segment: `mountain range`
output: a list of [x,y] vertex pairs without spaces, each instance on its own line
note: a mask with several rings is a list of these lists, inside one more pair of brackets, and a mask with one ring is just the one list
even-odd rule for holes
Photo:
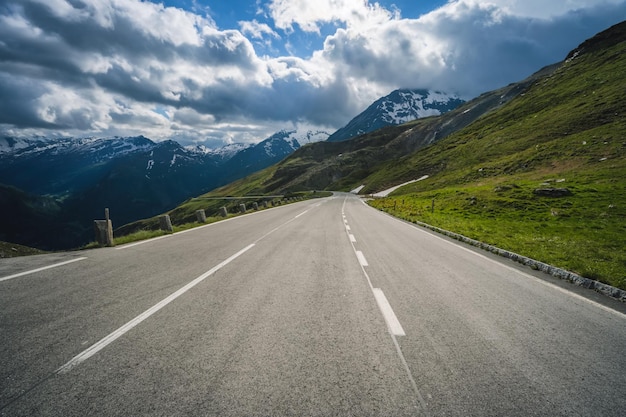
[[[16,220],[0,229],[0,239],[44,249],[67,249],[86,243],[91,237],[91,221],[101,217],[106,206],[117,224],[123,224],[155,215],[171,208],[188,198],[205,192],[277,163],[304,145],[328,140],[331,135],[323,131],[307,131],[283,130],[256,144],[232,144],[216,149],[209,149],[203,146],[184,147],[174,141],[155,142],[143,136],[123,138],[66,138],[58,139],[1,137],[0,145],[0,211]],[[333,140],[346,140],[349,131],[356,135],[384,126],[446,111],[461,103],[461,99],[423,90],[397,90],[377,101],[336,134]],[[52,228],[61,232],[40,233],[33,230],[46,230]],[[55,208],[47,214],[45,207]]]
[[0,240],[13,242],[44,249],[69,249],[88,242],[92,236],[91,226],[93,219],[102,218],[106,206],[118,225],[163,212],[190,197],[207,191],[277,162],[304,144],[329,137],[323,132],[302,133],[282,131],[255,145],[232,145],[216,150],[194,147],[186,148],[173,141],[154,142],[142,136],[126,138],[69,138],[56,140],[0,138],[0,207],[3,217],[14,219],[2,225]]

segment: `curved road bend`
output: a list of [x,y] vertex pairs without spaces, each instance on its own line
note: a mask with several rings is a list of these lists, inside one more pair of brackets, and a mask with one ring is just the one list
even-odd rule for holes
[[316,416],[433,416],[544,415],[619,416],[626,408],[626,316],[623,305],[578,295],[571,287],[392,218],[364,205],[357,197],[340,193],[331,198],[297,203],[251,214],[140,244],[81,252],[0,260],[0,416],[168,415],[239,416],[299,415]]

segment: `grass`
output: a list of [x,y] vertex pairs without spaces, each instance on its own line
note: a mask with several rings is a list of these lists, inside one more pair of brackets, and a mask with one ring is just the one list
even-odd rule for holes
[[[577,273],[582,276],[600,281],[626,290],[626,189],[619,178],[626,178],[626,169],[619,171],[621,177],[600,179],[602,175],[596,171],[569,173],[576,176],[538,178],[535,174],[520,175],[508,178],[497,177],[477,183],[398,195],[369,202],[372,206],[409,221],[419,221],[438,227]],[[534,195],[534,189],[547,186],[554,187],[567,187],[573,195],[564,197],[545,197]]]

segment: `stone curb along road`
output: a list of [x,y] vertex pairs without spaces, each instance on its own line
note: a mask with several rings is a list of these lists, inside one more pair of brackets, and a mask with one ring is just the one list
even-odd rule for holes
[[588,289],[592,289],[604,295],[615,299],[622,302],[626,302],[626,291],[576,274],[548,264],[484,243],[453,232],[448,231],[419,221],[407,221],[410,223],[415,224],[454,239],[471,245],[517,262],[530,267],[530,268],[544,272],[560,279],[566,280],[574,284]]

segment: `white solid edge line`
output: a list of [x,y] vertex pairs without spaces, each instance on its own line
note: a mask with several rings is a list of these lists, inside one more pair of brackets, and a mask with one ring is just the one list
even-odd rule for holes
[[126,249],[140,245],[151,242],[166,238],[174,235],[172,234],[167,234],[169,235],[165,235],[153,238],[140,241],[121,246],[115,247],[116,250],[121,250]]
[[68,362],[55,371],[56,374],[64,374],[68,372],[73,368],[89,358],[117,339],[161,309],[192,288],[255,246],[255,244],[251,244],[244,248],[219,264],[195,279],[155,305],[105,337],[84,351],[77,355]]
[[55,264],[35,269],[15,274],[0,278],[0,282],[12,279],[31,274],[49,269],[65,265],[86,259],[89,259],[86,257],[82,257],[73,259]]
[[356,251],[356,255],[358,259],[360,264],[365,267],[365,266],[369,266],[369,265],[362,251]]
[[404,336],[406,335],[402,327],[384,293],[380,288],[373,288],[372,290],[378,305],[383,315],[391,333],[396,336]]
[[621,318],[626,319],[626,314],[589,299],[566,289],[514,268],[496,260],[490,258],[486,256],[452,241],[449,241],[441,236],[439,236],[434,232],[430,232],[418,226],[407,223],[388,214],[389,218],[412,228],[412,229],[436,238],[450,245],[452,245],[474,255],[513,272],[533,280],[547,287],[551,288],[578,300],[583,301],[603,310],[614,314]]

